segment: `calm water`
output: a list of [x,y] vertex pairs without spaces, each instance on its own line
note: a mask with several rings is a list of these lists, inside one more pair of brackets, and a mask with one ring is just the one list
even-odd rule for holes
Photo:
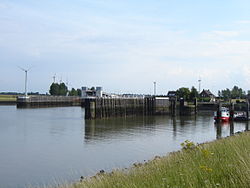
[[199,143],[230,135],[235,132],[245,130],[247,126],[246,123],[234,123],[234,125],[225,124],[218,126],[214,124],[211,112],[200,114],[195,117],[181,117],[172,118],[167,116],[147,117],[115,118],[116,119],[84,121],[84,109],[77,107],[42,108],[38,109],[18,109],[14,106],[0,106],[0,187],[9,188],[15,187],[21,188],[31,185],[52,185],[56,183],[61,183],[65,181],[72,182],[78,180],[81,175],[86,176],[93,175],[102,169],[108,171],[117,168],[130,167],[133,163],[151,159],[157,155],[165,155],[166,153],[180,149],[180,143],[188,139]]

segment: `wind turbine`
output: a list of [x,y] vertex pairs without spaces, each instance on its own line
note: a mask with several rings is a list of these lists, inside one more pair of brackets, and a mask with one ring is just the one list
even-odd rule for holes
[[25,69],[21,67],[19,67],[21,70],[25,72],[25,97],[27,97],[27,75],[28,71],[32,68],[26,69]]

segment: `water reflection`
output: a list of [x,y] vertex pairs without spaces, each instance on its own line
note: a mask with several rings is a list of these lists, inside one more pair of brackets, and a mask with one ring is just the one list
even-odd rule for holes
[[209,128],[207,124],[211,124],[211,117],[207,116],[206,117],[202,116],[196,117],[198,116],[184,116],[180,117],[162,116],[136,116],[138,117],[115,118],[90,120],[86,120],[85,122],[84,139],[86,143],[89,143],[101,141],[106,141],[114,139],[121,139],[125,137],[127,138],[136,136],[145,135],[149,135],[147,136],[153,135],[157,132],[164,132],[166,136],[170,136],[174,139],[179,135],[183,136],[185,133],[192,134],[197,134],[197,131],[200,132],[204,129]]
[[216,130],[216,138],[219,139],[226,136],[231,136],[233,135],[237,132],[248,131],[249,129],[249,122],[247,121],[237,122],[231,121],[229,122],[221,122],[217,123],[217,122],[214,123]]
[[155,117],[157,116],[139,116],[135,117],[130,117],[122,118],[124,117],[116,118],[103,119],[91,120],[86,120],[85,123],[85,136],[84,136],[86,143],[90,140],[107,140],[121,138],[124,136],[128,137],[137,134],[152,134],[157,129],[157,125],[164,125],[169,123],[170,119],[167,118],[163,116]]

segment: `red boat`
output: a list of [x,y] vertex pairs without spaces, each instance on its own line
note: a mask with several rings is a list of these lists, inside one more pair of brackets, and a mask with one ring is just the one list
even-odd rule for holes
[[220,114],[221,114],[219,118],[217,117],[217,113],[219,112],[214,112],[214,120],[217,121],[221,121],[226,122],[230,120],[230,114],[229,109],[225,107],[221,107],[220,110]]

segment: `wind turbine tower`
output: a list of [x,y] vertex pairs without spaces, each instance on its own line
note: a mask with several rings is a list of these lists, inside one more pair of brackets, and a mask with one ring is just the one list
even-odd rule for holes
[[27,77],[28,71],[31,69],[25,69],[21,67],[19,67],[21,70],[25,72],[25,97],[27,97]]

